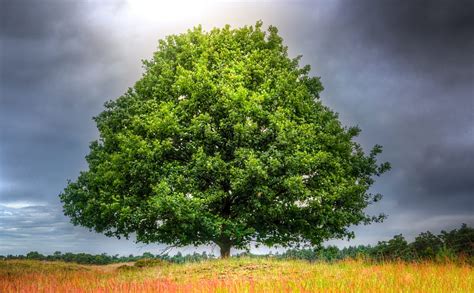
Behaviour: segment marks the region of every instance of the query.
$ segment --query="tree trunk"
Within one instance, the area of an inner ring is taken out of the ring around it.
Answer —
[[[230,252],[231,246],[229,245],[224,245],[220,246],[220,257],[223,259],[230,257]]]
[[[230,241],[220,241],[218,244],[218,245],[220,248],[220,257],[223,259],[230,257],[230,252],[232,245]]]

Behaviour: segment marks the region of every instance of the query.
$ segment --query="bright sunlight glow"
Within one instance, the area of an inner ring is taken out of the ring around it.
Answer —
[[[128,0],[127,6],[129,13],[146,21],[157,22],[167,22],[189,20],[195,19],[201,16],[213,4],[221,3],[227,1],[211,0],[172,0],[168,1],[158,0],[155,1],[151,0]]]

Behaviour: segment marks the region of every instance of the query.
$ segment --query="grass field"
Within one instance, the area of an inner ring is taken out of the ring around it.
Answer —
[[[103,266],[89,266],[56,262],[49,262],[18,260],[0,261],[0,292],[444,292],[474,292],[474,268],[468,265],[425,263],[420,264],[399,262],[380,264],[371,264],[360,261],[343,261],[335,263],[310,263],[303,261],[286,261],[267,259],[230,259],[226,260],[212,260],[199,263],[171,264],[164,263],[151,267],[137,267],[132,264],[118,264]]]

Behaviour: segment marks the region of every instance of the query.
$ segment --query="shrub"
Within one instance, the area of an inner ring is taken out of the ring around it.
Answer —
[[[136,262],[135,262],[134,266],[140,268],[147,267],[164,266],[169,264],[169,262],[159,259],[141,259]]]

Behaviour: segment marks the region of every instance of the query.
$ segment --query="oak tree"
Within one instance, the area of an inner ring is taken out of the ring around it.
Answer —
[[[90,152],[86,157],[89,167],[74,181],[70,181],[60,196],[66,214],[75,225],[81,225],[110,236],[127,237],[134,234],[138,242],[148,243],[159,242],[178,246],[216,243],[220,248],[222,258],[229,256],[231,247],[246,248],[253,241],[260,244],[289,246],[301,242],[319,244],[327,239],[353,236],[347,226],[380,220],[382,216],[369,216],[363,211],[369,204],[380,199],[380,195],[367,192],[376,177],[390,168],[388,163],[378,164],[375,157],[382,149],[377,144],[367,155],[354,139],[361,131],[356,127],[344,127],[338,119],[338,115],[320,102],[320,93],[323,89],[319,78],[310,76],[310,66],[299,66],[300,57],[290,58],[276,27],[271,26],[265,31],[259,21],[255,26],[215,28],[208,32],[198,27],[179,35],[171,35],[162,40],[152,58],[144,62],[144,75],[122,96],[105,104],[105,110],[94,118],[101,136],[90,144]]]

